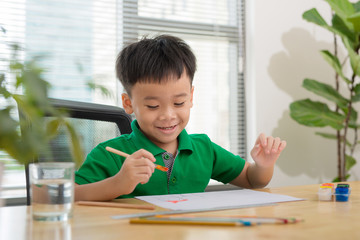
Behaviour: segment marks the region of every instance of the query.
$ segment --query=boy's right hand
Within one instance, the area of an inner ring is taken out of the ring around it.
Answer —
[[[155,166],[154,162],[156,161],[155,157],[149,152],[143,149],[140,149],[127,157],[124,162],[119,172],[115,176],[119,185],[124,193],[122,194],[129,194],[134,191],[135,187],[140,183],[143,184],[147,183],[155,170]]]

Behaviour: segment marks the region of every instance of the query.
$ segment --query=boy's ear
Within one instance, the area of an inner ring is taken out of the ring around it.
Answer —
[[[122,101],[123,107],[126,112],[126,113],[131,114],[133,113],[133,110],[131,100],[128,94],[126,93],[124,93],[120,96],[122,96]]]
[[[194,86],[192,86],[190,95],[190,99],[191,107],[193,106],[193,98]]]

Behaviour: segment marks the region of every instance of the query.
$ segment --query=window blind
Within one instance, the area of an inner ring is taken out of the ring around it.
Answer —
[[[187,129],[189,133],[206,133],[216,143],[242,157],[246,157],[245,104],[244,79],[243,67],[244,61],[244,8],[245,0],[83,0],[1,0],[0,5],[0,27],[7,31],[0,33],[0,71],[7,72],[5,60],[11,53],[6,43],[17,42],[24,48],[21,57],[24,61],[34,56],[42,56],[41,66],[46,69],[45,77],[52,85],[49,97],[73,100],[102,103],[121,106],[121,97],[122,88],[115,76],[115,62],[118,52],[127,44],[146,36],[150,37],[160,34],[172,34],[185,40],[192,48],[197,58],[198,70],[195,74],[194,83],[194,105]],[[107,98],[87,87],[88,80],[105,86],[114,93],[112,98]],[[7,171],[16,171],[13,164],[4,153],[0,153],[0,159],[7,162]]]
[[[123,44],[130,43],[146,35],[152,36],[165,33],[172,34],[184,39],[193,49],[198,61],[198,69],[194,79],[195,90],[194,95],[194,105],[187,129],[191,133],[197,132],[208,134],[213,141],[239,155],[246,157],[245,130],[245,99],[243,71],[244,53],[244,1],[232,0],[227,1],[205,0],[164,1],[160,0],[124,0],[122,8],[123,21],[122,38],[118,47],[122,48]]]

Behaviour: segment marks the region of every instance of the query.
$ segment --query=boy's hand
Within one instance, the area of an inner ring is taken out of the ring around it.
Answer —
[[[273,167],[280,154],[286,146],[286,142],[277,137],[277,138],[270,136],[267,137],[265,134],[261,133],[257,139],[254,147],[251,151],[251,155],[257,166],[264,168]]]
[[[127,157],[122,166],[120,170],[116,175],[117,181],[121,186],[122,190],[126,193],[123,194],[130,194],[135,188],[139,183],[143,184],[147,183],[155,170],[155,166],[154,162],[156,161],[153,155],[149,152],[143,149],[140,149]]]

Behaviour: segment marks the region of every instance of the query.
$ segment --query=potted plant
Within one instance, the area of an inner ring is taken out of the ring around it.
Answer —
[[[303,14],[303,18],[308,21],[326,29],[334,34],[334,53],[327,50],[320,51],[325,61],[327,61],[334,70],[334,75],[333,84],[325,83],[312,79],[306,78],[303,82],[303,87],[313,93],[331,102],[330,106],[326,102],[314,101],[308,99],[304,99],[293,102],[290,106],[290,115],[294,120],[303,125],[311,127],[323,127],[328,126],[334,129],[333,133],[323,132],[316,132],[316,134],[325,138],[336,140],[337,152],[337,177],[332,181],[345,181],[350,177],[349,170],[357,163],[354,153],[359,142],[358,135],[360,125],[358,122],[358,113],[354,107],[360,102],[360,57],[359,53],[360,43],[360,1],[353,3],[347,0],[325,0],[333,10],[331,24],[328,24],[315,8],[307,11]],[[341,40],[342,45],[346,52],[345,58],[340,59],[338,52],[340,45],[339,40]]]

